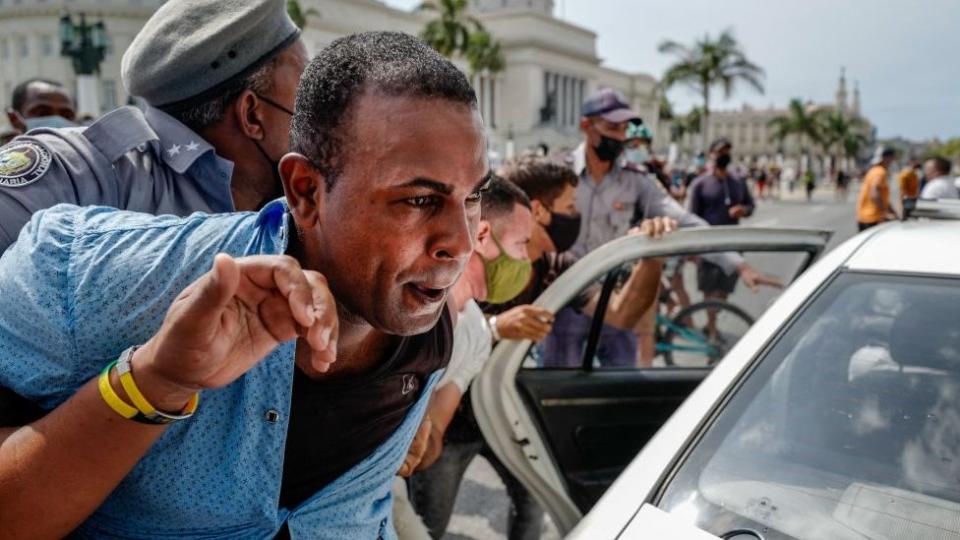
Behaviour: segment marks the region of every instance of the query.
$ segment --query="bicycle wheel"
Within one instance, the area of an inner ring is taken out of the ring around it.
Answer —
[[[666,365],[691,366],[700,367],[713,365],[725,356],[753,324],[754,319],[742,309],[725,301],[715,300],[707,300],[689,306],[680,311],[667,325],[660,347]],[[708,332],[708,317],[710,312],[716,313],[715,332]]]
[[[673,365],[672,350],[666,336],[667,329],[672,323],[669,319],[658,313],[656,319],[654,332],[655,344],[655,353],[663,358],[664,364],[668,366]]]

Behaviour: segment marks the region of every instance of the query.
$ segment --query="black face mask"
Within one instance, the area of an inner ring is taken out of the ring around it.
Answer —
[[[255,210],[258,211],[271,202],[284,195],[282,180],[279,171],[279,161],[271,159],[259,142],[254,140],[255,145],[271,169],[273,179],[272,192],[259,202]]]
[[[271,169],[273,178],[273,189],[270,194],[258,203],[256,210],[258,211],[271,202],[284,195],[282,180],[279,171],[279,160],[275,160],[270,157],[259,142],[254,139],[254,143],[260,153],[268,164]],[[258,94],[257,97],[264,102],[293,117],[293,112],[272,100]]]
[[[728,167],[731,162],[731,156],[727,154],[720,154],[715,160],[715,166],[719,169],[724,169],[724,170]]]
[[[599,144],[594,147],[597,157],[601,160],[607,162],[611,162],[617,159],[621,154],[624,148],[624,142],[619,140],[604,136],[602,136]]]
[[[551,220],[550,224],[544,227],[554,245],[557,253],[569,250],[575,243],[578,237],[581,226],[581,214],[570,215],[551,212]]]

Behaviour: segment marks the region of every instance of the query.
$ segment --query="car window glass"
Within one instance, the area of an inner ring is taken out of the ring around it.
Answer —
[[[736,393],[663,490],[657,506],[719,536],[741,527],[761,531],[766,538],[854,539],[873,538],[957,538],[960,533],[960,392],[960,293],[955,280],[847,273],[831,283],[778,341]]]
[[[665,261],[657,301],[645,314],[633,311],[623,300],[637,261],[626,262],[611,274],[600,275],[557,312],[553,330],[545,340],[530,349],[524,367],[553,368],[629,369],[669,367],[708,367],[719,361],[780,294],[781,289],[764,287],[752,292],[742,283],[735,269],[724,269],[710,262],[716,258],[693,255],[669,258]],[[746,253],[743,258],[752,266],[786,285],[794,278],[808,258],[807,253],[791,252]],[[588,362],[584,357],[603,282],[608,277],[613,280],[613,287],[605,312],[592,359]]]

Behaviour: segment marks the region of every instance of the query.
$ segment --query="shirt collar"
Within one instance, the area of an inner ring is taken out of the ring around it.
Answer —
[[[257,221],[257,225],[268,238],[272,239],[275,244],[273,253],[281,254],[286,253],[288,246],[290,229],[295,226],[284,196],[267,204],[258,212]]]
[[[147,106],[145,116],[158,137],[162,158],[170,167],[179,174],[183,174],[202,156],[210,152],[215,153],[215,148],[185,125],[166,113],[156,108]]]
[[[572,153],[573,167],[574,172],[579,176],[583,176],[586,168],[586,156],[585,143],[582,142]]]
[[[574,171],[580,178],[584,178],[588,176],[586,168],[586,148],[585,143],[581,143],[578,147],[574,149],[571,155],[572,166]],[[617,178],[625,163],[625,158],[621,156],[614,161],[610,170],[605,176],[605,178]]]

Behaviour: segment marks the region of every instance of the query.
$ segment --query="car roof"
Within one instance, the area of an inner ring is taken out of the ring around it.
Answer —
[[[912,221],[892,223],[880,226],[864,234],[865,238],[861,244],[848,258],[843,266],[852,270],[900,273],[960,276],[960,257],[957,252],[960,247],[960,221],[946,220],[933,220],[931,221]]]

